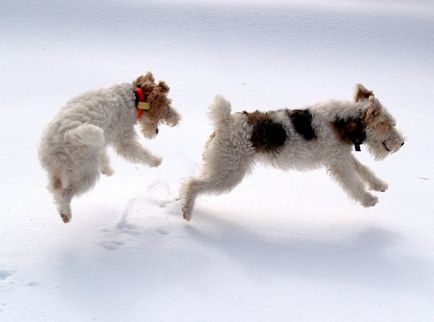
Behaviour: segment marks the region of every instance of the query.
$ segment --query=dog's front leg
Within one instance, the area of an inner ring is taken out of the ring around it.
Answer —
[[[115,148],[118,153],[128,160],[135,163],[143,163],[148,165],[152,167],[156,167],[160,165],[163,160],[159,157],[155,156],[150,152],[143,147],[141,145],[137,140],[135,133],[129,134],[124,134],[116,138],[113,143]]]
[[[328,165],[328,171],[337,181],[342,187],[349,195],[351,197],[362,204],[365,207],[372,207],[378,202],[378,198],[366,191],[363,182],[359,179],[355,165],[351,158],[342,160],[340,157],[339,161]]]
[[[377,177],[375,175],[368,167],[364,165],[359,161],[352,155],[352,160],[358,173],[363,180],[369,185],[369,188],[375,191],[379,191],[383,192],[387,190],[388,186],[388,184]]]

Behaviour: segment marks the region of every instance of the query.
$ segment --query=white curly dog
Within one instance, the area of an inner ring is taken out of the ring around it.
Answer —
[[[151,73],[139,77],[132,83],[126,83],[99,90],[87,92],[69,101],[46,128],[39,147],[39,155],[42,166],[48,171],[49,187],[53,195],[59,213],[65,224],[71,220],[71,213],[70,204],[72,197],[85,192],[91,188],[99,177],[100,172],[106,175],[112,175],[112,171],[106,151],[106,146],[111,143],[118,153],[130,161],[145,164],[152,167],[159,166],[162,160],[141,146],[138,141],[134,126],[137,121],[141,125],[142,134],[148,138],[154,138],[158,133],[158,125],[162,122],[174,127],[179,121],[181,116],[171,106],[171,101],[167,96],[170,88],[161,80],[157,85]]]
[[[289,169],[306,170],[324,166],[348,194],[352,198],[366,207],[374,206],[379,201],[377,197],[366,191],[365,184],[371,189],[377,191],[385,191],[388,187],[386,183],[375,176],[371,170],[357,160],[351,151],[354,145],[356,151],[360,151],[360,144],[366,144],[371,154],[378,160],[384,159],[389,154],[398,151],[404,143],[404,139],[395,126],[395,120],[386,110],[372,92],[358,83],[353,101],[343,101],[331,100],[313,105],[305,109],[296,110],[284,109],[269,112],[237,113],[231,114],[231,104],[222,97],[217,96],[210,107],[210,116],[216,129],[208,141],[203,154],[204,164],[200,176],[190,178],[183,184],[180,194],[183,215],[186,220],[190,220],[196,197],[200,194],[229,191],[239,184],[252,167],[255,161],[262,161],[285,170]]]

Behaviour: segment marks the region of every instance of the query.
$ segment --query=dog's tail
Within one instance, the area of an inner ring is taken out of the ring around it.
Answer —
[[[84,124],[66,132],[64,137],[65,145],[72,148],[72,149],[81,147],[85,147],[97,150],[101,148],[105,145],[105,141],[103,129],[97,126],[90,124]]]
[[[231,119],[231,105],[229,101],[227,100],[222,96],[218,95],[214,99],[212,103],[209,108],[209,116],[212,120],[214,124],[215,127],[219,127],[219,126],[224,124],[227,121]]]

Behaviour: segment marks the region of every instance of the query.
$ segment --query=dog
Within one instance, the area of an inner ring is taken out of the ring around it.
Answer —
[[[378,202],[378,198],[365,190],[365,183],[371,190],[384,192],[388,187],[387,183],[381,180],[366,166],[356,159],[352,152],[353,145],[356,151],[360,151],[360,144],[366,144],[369,152],[378,160],[382,160],[388,155],[399,150],[404,143],[404,138],[396,128],[396,122],[370,90],[366,89],[363,85],[357,84],[353,101],[345,101],[331,100],[316,104],[304,109],[283,109],[265,112],[256,111],[231,114],[231,104],[221,96],[216,97],[210,107],[210,116],[215,128],[206,145],[203,155],[204,164],[200,176],[189,178],[182,186],[179,197],[184,219],[190,220],[196,197],[204,193],[220,193],[231,190],[240,183],[256,161],[261,161],[282,169],[306,170],[325,167],[330,175],[340,184],[350,197],[365,207],[372,207]]]
[[[135,123],[140,124],[142,134],[148,138],[154,138],[158,133],[158,127],[161,122],[174,127],[180,120],[180,115],[171,105],[171,101],[167,96],[170,89],[165,82],[155,83],[152,73],[148,73],[137,78],[134,82],[115,85],[109,88],[87,92],[69,101],[49,124],[43,134],[38,153],[41,164],[48,174],[49,182],[48,188],[53,193],[56,206],[63,221],[67,224],[71,219],[71,211],[70,204],[72,198],[87,191],[93,187],[101,173],[109,176],[113,173],[106,150],[107,145],[113,145],[118,154],[132,162],[145,164],[151,167],[158,167],[163,160],[141,146],[134,128]]]

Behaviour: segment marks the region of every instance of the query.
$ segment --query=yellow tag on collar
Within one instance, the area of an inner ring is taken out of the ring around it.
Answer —
[[[149,103],[145,102],[139,102],[137,106],[138,109],[141,110],[149,110],[151,107]]]

